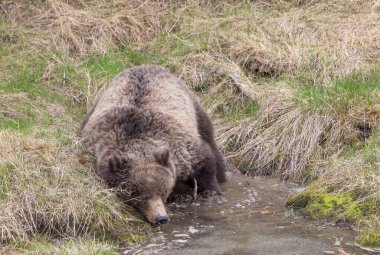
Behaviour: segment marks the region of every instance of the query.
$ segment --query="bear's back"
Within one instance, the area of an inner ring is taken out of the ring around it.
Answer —
[[[199,138],[194,101],[196,99],[184,83],[165,69],[161,67],[152,65],[145,65],[129,69],[117,76],[102,93],[86,118],[82,128],[84,132],[93,130],[94,128],[104,115],[120,107],[127,108],[132,108],[136,107],[140,110],[147,110],[160,113],[174,121],[181,127],[183,132],[195,138]]]

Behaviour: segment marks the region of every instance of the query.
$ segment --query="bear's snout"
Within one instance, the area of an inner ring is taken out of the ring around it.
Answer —
[[[167,223],[169,220],[169,219],[168,215],[158,215],[155,220],[157,222],[155,223],[163,224]]]
[[[149,222],[153,223],[164,224],[168,222],[169,221],[169,217],[167,213],[163,202],[161,198],[162,197],[155,195],[157,196],[154,196],[148,200],[146,206],[142,209],[141,210],[142,212]]]

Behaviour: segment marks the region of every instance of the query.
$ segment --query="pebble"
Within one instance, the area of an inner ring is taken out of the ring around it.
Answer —
[[[181,239],[172,240],[175,242],[178,243],[187,243],[188,241],[189,240]]]
[[[173,236],[178,237],[182,237],[189,238],[191,237],[187,234],[176,234]]]
[[[235,205],[235,208],[241,208],[243,206],[239,203]]]
[[[159,246],[162,246],[163,244],[164,243],[160,244],[156,244],[152,243],[154,244],[149,244],[143,248],[147,249]]]
[[[190,226],[189,228],[189,232],[192,234],[199,232],[199,230],[194,228],[195,227]]]

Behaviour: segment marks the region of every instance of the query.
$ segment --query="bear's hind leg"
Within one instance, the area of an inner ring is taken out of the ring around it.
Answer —
[[[226,166],[225,161],[216,144],[214,140],[214,132],[212,124],[210,119],[205,111],[200,107],[199,103],[195,103],[197,118],[198,131],[203,141],[207,143],[210,147],[214,156],[214,160],[216,164],[216,176],[219,183],[226,182]]]

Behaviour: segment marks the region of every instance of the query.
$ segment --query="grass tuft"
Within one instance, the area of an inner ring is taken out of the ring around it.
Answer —
[[[130,236],[134,238],[135,234],[130,231],[130,222],[138,221],[132,217],[127,217],[124,212],[126,208],[122,205],[111,191],[94,178],[94,173],[85,168],[91,167],[89,158],[87,164],[83,164],[84,158],[77,145],[63,147],[55,142],[19,135],[12,131],[3,131],[0,136],[1,147],[0,145],[1,157],[7,161],[1,165],[1,178],[2,182],[0,219],[1,225],[1,241],[27,240],[31,237],[42,233],[54,237],[86,235],[94,235],[100,237],[106,234],[117,234],[126,237]],[[71,190],[67,187],[76,187]]]

